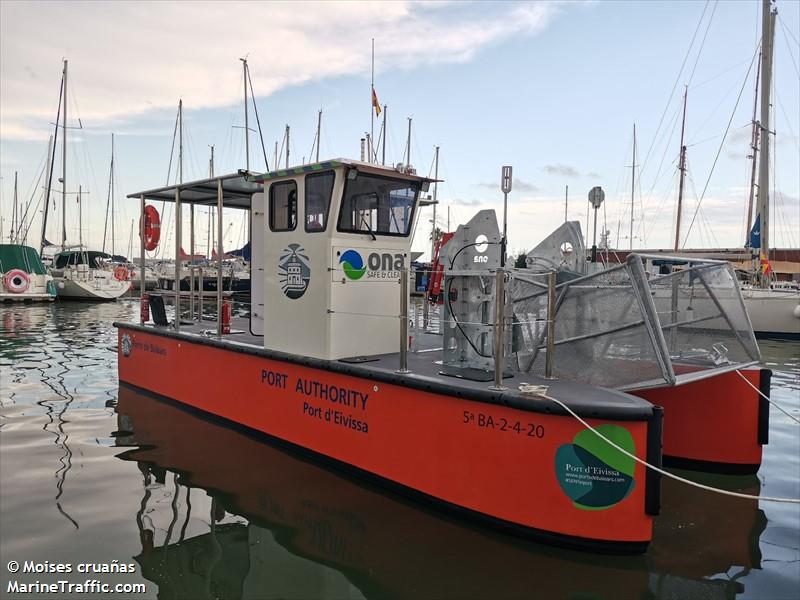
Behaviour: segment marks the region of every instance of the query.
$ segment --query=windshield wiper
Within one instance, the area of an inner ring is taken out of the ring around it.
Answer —
[[[371,227],[367,221],[362,212],[362,221],[366,226],[371,236],[373,241],[376,241],[377,239]]]

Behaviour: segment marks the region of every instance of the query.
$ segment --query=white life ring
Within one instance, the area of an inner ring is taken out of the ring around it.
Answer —
[[[30,277],[26,272],[19,269],[12,269],[3,276],[3,282],[6,289],[10,292],[16,294],[24,293],[29,288],[30,282]]]

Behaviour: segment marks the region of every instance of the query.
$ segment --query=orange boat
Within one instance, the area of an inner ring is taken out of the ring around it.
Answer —
[[[665,512],[655,523],[654,540],[645,558],[596,556],[526,543],[420,508],[398,496],[324,468],[263,440],[263,436],[248,434],[218,424],[175,403],[160,401],[124,386],[119,389],[117,446],[124,450],[117,457],[137,463],[143,475],[142,500],[136,518],[142,549],[136,557],[146,578],[157,583],[162,597],[211,597],[216,590],[258,590],[261,596],[285,597],[287,586],[300,597],[351,597],[348,586],[355,586],[367,597],[527,597],[534,589],[541,598],[617,597],[623,589],[627,597],[669,596],[674,597],[734,597],[741,587],[736,578],[713,577],[730,569],[761,569],[758,541],[767,519],[756,504],[725,496],[715,497],[715,510],[708,510],[708,493],[667,479],[664,483]],[[729,485],[758,495],[758,478],[727,478]],[[160,492],[174,494],[176,505],[161,501]],[[708,482],[720,486],[720,477]],[[236,518],[221,519],[228,512]]]
[[[240,173],[133,194],[145,212],[147,201],[174,201],[177,223],[185,203],[217,207],[219,241],[224,207],[250,210],[253,260],[250,315],[229,319],[230,307],[218,293],[216,328],[194,316],[202,301],[192,295],[188,310],[178,291],[170,295],[179,315],[168,325],[161,296],[144,303],[140,324],[119,323],[119,382],[264,434],[296,450],[441,507],[540,540],[597,551],[638,554],[646,549],[659,508],[660,477],[641,463],[661,465],[661,409],[626,393],[563,379],[528,376],[523,381],[506,370],[513,353],[511,319],[490,317],[503,307],[500,242],[489,226],[494,215],[481,214],[460,229],[446,247],[479,267],[470,276],[502,286],[477,295],[467,291],[460,297],[483,312],[481,324],[455,320],[448,328],[468,334],[456,338],[409,332],[408,285],[411,238],[430,180],[405,167],[391,168],[341,159],[258,175]],[[181,227],[175,229],[176,258],[181,248]],[[574,416],[585,419],[594,430],[588,430]],[[409,352],[410,333],[415,337],[413,351]]]

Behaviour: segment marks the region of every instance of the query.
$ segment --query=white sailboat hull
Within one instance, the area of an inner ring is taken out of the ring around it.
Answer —
[[[58,298],[67,299],[108,301],[117,299],[127,293],[131,286],[130,282],[117,280],[109,272],[99,269],[91,269],[86,272],[78,272],[74,270],[68,270],[62,276],[54,278]]]
[[[765,336],[800,338],[800,292],[791,292],[766,289],[747,289],[742,292],[744,303],[756,335]]]

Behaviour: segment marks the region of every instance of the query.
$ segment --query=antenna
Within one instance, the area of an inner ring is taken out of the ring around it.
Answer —
[[[507,244],[507,196],[512,190],[512,166],[503,166],[501,173],[501,190],[504,195],[503,218],[503,234],[501,244],[501,268],[505,268]]]

